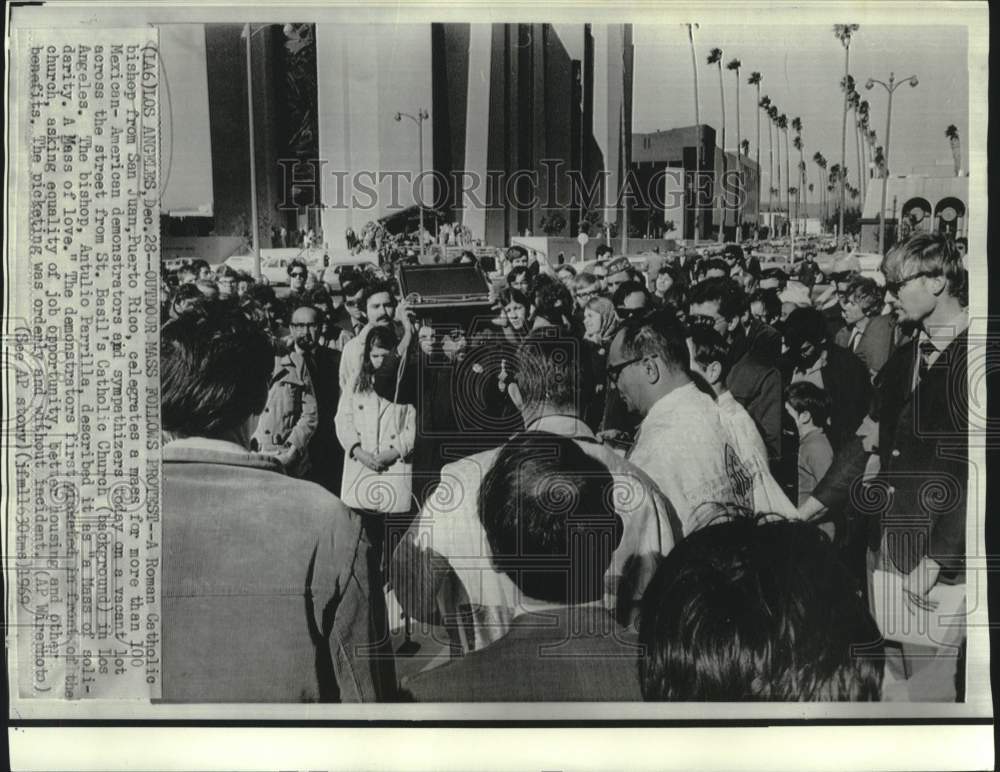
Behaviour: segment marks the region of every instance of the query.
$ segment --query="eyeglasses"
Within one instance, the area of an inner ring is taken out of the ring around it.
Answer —
[[[606,369],[608,380],[611,385],[616,385],[623,371],[629,366],[641,361],[646,357],[638,357],[613,365],[608,365]]]
[[[291,278],[304,278],[308,275],[307,274],[303,272],[292,272],[290,275]]]
[[[715,317],[705,315],[691,314],[686,317],[686,321],[688,328],[714,328],[718,321]]]
[[[908,276],[896,281],[886,281],[885,286],[887,292],[893,295],[898,295],[899,291],[908,283],[918,278],[925,277],[931,277],[940,275],[940,272],[930,271],[921,271]]]
[[[350,307],[358,307],[359,303],[359,301],[358,300],[354,300],[348,299],[349,300],[345,300],[344,305]]]
[[[635,308],[617,307],[615,310],[618,317],[623,321],[643,316],[649,310],[644,307]]]

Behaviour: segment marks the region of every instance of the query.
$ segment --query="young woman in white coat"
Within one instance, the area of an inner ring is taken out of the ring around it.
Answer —
[[[414,404],[401,400],[404,363],[397,352],[399,340],[390,326],[374,326],[367,334],[361,367],[354,385],[342,395],[335,420],[337,436],[345,451],[345,458],[341,497],[343,502],[361,515],[365,529],[380,554],[385,543],[386,520],[405,520],[413,509],[411,457],[416,435],[416,412]]]

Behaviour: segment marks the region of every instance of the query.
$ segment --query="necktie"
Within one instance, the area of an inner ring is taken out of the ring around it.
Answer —
[[[856,352],[859,343],[862,336],[861,332],[855,327],[852,331],[849,341],[848,347],[851,352]]]
[[[924,339],[919,342],[918,382],[922,380],[926,374],[929,368],[929,360],[936,353],[936,348],[930,340]]]

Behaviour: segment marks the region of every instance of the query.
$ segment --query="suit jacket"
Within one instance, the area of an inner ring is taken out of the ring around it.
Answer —
[[[505,636],[487,647],[444,665],[403,680],[403,687],[417,702],[642,701],[638,673],[638,659],[642,650],[635,633],[625,631],[602,609],[590,607],[565,607],[551,611],[519,615]]]
[[[779,369],[760,359],[750,349],[732,364],[726,380],[726,385],[740,404],[746,409],[756,424],[767,449],[769,461],[774,465],[778,463],[782,456],[782,415],[784,402],[782,378]]]
[[[767,365],[778,365],[780,361],[782,345],[782,334],[769,325],[754,318],[745,330],[742,326],[736,327],[730,347],[731,357],[734,362],[740,359],[748,352],[752,353],[757,360]]]
[[[916,339],[897,349],[880,373],[879,444],[883,479],[893,490],[882,518],[882,538],[889,557],[901,572],[908,574],[925,554],[942,564],[942,581],[964,581],[966,501],[969,478],[968,449],[968,331],[955,338],[914,387],[914,370],[917,366],[918,343]]]
[[[830,394],[832,406],[828,436],[835,451],[851,440],[868,411],[871,403],[872,391],[868,369],[858,356],[844,348],[831,345],[827,350],[827,361],[821,372],[825,390]]]
[[[308,365],[317,403],[318,425],[309,443],[310,470],[306,478],[318,483],[334,494],[339,493],[343,464],[343,451],[336,435],[335,418],[340,398],[339,376],[340,352],[330,348],[317,346],[313,352],[311,361]]]
[[[854,352],[867,367],[870,373],[874,375],[880,371],[891,354],[895,346],[895,316],[891,314],[884,314],[870,319],[861,335]],[[837,333],[835,342],[842,347],[848,348],[853,328],[845,327]]]
[[[356,517],[338,499],[317,485],[285,476],[275,459],[248,452],[229,442],[193,439],[169,443],[163,448],[162,699],[172,702],[255,702],[371,701],[393,698],[395,675],[390,649],[386,648],[386,621],[377,565]]]

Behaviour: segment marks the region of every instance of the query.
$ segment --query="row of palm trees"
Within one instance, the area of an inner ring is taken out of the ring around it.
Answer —
[[[816,151],[811,158],[818,168],[820,199],[824,220],[829,219],[830,203],[835,192],[839,219],[839,233],[843,235],[846,200],[849,195],[852,200],[866,197],[871,179],[888,175],[884,150],[871,123],[870,103],[861,98],[850,70],[850,47],[854,36],[860,28],[858,24],[836,24],[832,31],[845,50],[844,74],[840,84],[844,96],[840,163],[830,165],[822,152]],[[792,217],[792,196],[795,200],[794,221],[798,229],[800,201],[808,212],[809,195],[815,191],[815,185],[808,180],[802,120],[798,117],[788,118],[767,94],[761,95],[762,73],[753,70],[745,82],[756,89],[756,130],[757,200],[758,214],[761,201],[761,116],[766,116],[768,137],[768,209],[773,212],[775,196],[780,208],[782,191],[786,212]],[[749,156],[750,141],[743,137],[741,121],[741,59],[733,58],[724,64],[724,51],[715,46],[708,54],[707,63],[717,68],[719,81],[721,114],[721,144],[723,151],[723,177],[728,173],[728,158],[726,154],[726,93],[723,66],[735,75],[737,171],[742,172],[742,156]],[[701,126],[697,59],[694,36],[698,24],[687,24],[694,75],[696,125]],[[957,128],[951,124],[944,133],[951,145],[956,175],[960,173],[961,146]],[[847,157],[848,115],[854,136],[857,184],[851,185]],[[798,152],[797,174],[793,183],[790,166],[789,127],[795,132],[791,144]],[[720,196],[721,221],[717,240],[723,240],[728,211],[725,196]],[[740,227],[743,214],[743,196],[736,205],[736,226]],[[697,145],[697,167],[702,168],[700,130]],[[782,186],[781,151],[782,135],[784,139],[784,186]],[[701,231],[700,218],[696,223],[696,231]],[[777,159],[774,152],[775,138],[778,146]]]
[[[843,218],[847,195],[854,199],[866,194],[872,170],[885,174],[884,152],[870,123],[870,104],[861,98],[850,72],[850,43],[860,26],[856,24],[837,24],[832,31],[845,49],[845,72],[841,82],[844,99],[840,164],[829,165],[823,153],[815,152],[812,159],[819,169],[821,202],[825,219],[829,216],[830,194],[837,190],[840,216],[840,233],[843,234]],[[761,95],[762,73],[753,70],[746,83],[756,88],[756,137],[755,148],[758,173],[757,203],[761,204],[761,116],[766,117],[768,134],[769,210],[773,211],[775,196],[780,207],[783,192],[785,209],[791,217],[793,195],[795,200],[794,220],[798,226],[800,201],[808,212],[809,194],[815,192],[815,185],[808,180],[802,120],[798,117],[788,118],[767,94]],[[724,62],[724,50],[715,46],[708,54],[707,63],[717,68],[719,81],[721,114],[721,145],[724,151],[727,146],[726,95],[724,68],[735,75],[737,151],[738,166],[743,155],[749,156],[750,141],[742,136],[740,93],[742,61],[737,57]],[[853,129],[857,170],[857,186],[850,185],[847,161],[847,130],[849,112]],[[698,91],[698,71],[694,35],[697,24],[688,24],[694,74],[696,123],[700,126],[700,103]],[[789,127],[794,133],[791,144],[798,152],[797,172],[793,183],[790,158]],[[722,226],[728,217],[728,208],[723,196],[721,203]],[[736,223],[739,228],[743,214],[741,197],[736,209]],[[728,158],[723,151],[723,176],[728,172]],[[782,182],[782,137],[784,137],[784,186]],[[697,165],[701,167],[701,144],[699,139]],[[719,227],[718,240],[723,241],[725,227]],[[775,137],[778,145],[777,159],[774,152]]]

